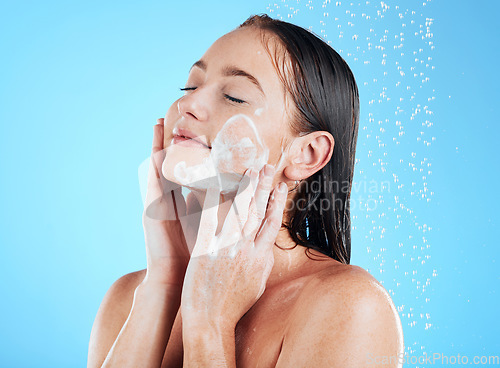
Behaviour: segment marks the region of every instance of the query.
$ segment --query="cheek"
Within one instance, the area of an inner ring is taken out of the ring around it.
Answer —
[[[268,163],[275,166],[276,169],[278,169],[278,162],[282,159],[285,154],[284,149],[282,146],[283,138],[282,132],[281,128],[276,127],[273,131],[263,135],[263,139],[264,143],[269,149],[269,154]]]
[[[233,191],[237,186],[243,173],[250,167],[260,170],[268,162],[275,164],[273,158],[279,158],[281,153],[280,146],[280,139],[281,135],[279,124],[270,124],[268,116],[262,110],[255,113],[252,117],[242,114],[233,116],[225,122],[212,143],[212,150],[200,150],[178,145],[171,145],[172,133],[173,128],[180,117],[176,108],[176,101],[167,113],[165,120],[165,127],[164,146],[166,150],[166,155],[162,167],[163,174],[167,179],[189,187],[202,189],[208,186],[222,184],[222,191]],[[270,149],[272,154],[270,159]]]
[[[215,139],[212,146],[212,156],[218,171],[222,172],[242,174],[250,167],[254,167],[259,170],[266,164],[269,156],[269,151],[262,138],[257,126],[252,119],[245,115],[241,114],[232,117],[225,123]]]

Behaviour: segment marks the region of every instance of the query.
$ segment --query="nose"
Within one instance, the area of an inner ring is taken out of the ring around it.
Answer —
[[[178,100],[178,111],[181,116],[188,119],[193,118],[199,121],[206,121],[208,118],[208,111],[207,107],[208,101],[207,97],[202,95],[201,91],[199,88],[193,91],[192,91],[184,96]]]

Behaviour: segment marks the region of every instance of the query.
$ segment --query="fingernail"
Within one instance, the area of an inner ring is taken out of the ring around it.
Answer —
[[[278,191],[281,193],[284,193],[285,192],[287,187],[285,183],[283,182],[281,182],[278,187]]]
[[[255,179],[257,176],[258,175],[255,169],[253,168],[249,168],[247,172],[247,174],[251,179]]]
[[[272,176],[274,173],[274,167],[272,165],[266,164],[264,167],[264,174],[267,176]]]

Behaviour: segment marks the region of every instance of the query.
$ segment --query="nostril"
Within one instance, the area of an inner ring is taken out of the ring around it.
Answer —
[[[205,107],[203,101],[198,98],[194,98],[194,94],[190,94],[182,97],[177,101],[177,105],[178,111],[180,116],[187,119],[194,119],[200,121],[206,120],[207,116],[206,105]]]

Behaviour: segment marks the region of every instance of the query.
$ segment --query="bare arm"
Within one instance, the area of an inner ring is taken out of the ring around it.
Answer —
[[[181,221],[186,214],[186,205],[179,186],[166,180],[163,176],[161,169],[165,156],[163,144],[164,132],[163,119],[158,119],[158,124],[154,126],[154,132],[148,179],[148,185],[143,216],[143,225],[145,236],[147,270],[127,275],[115,282],[104,298],[94,324],[89,347],[88,367],[160,367],[176,315],[179,309],[184,275],[190,256]]]
[[[183,367],[187,368],[191,367],[224,368],[236,368],[235,345],[235,328],[216,323],[212,324],[206,323],[192,324],[192,320],[189,324],[183,326],[184,362]]]
[[[145,283],[138,286],[135,292],[131,311],[117,338],[103,363],[102,368],[121,367],[160,367],[176,315],[180,305],[180,290],[161,287]]]
[[[137,275],[129,274],[119,279],[109,290],[102,303],[93,326],[89,347],[88,367],[160,367],[173,323],[180,304],[180,290],[157,286],[143,282],[137,286]]]

